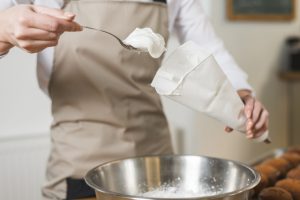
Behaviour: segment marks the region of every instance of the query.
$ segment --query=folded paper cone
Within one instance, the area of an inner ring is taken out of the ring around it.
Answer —
[[[189,107],[197,111],[204,113],[209,116],[220,121],[226,125],[240,132],[245,133],[246,131],[246,122],[247,120],[243,112],[244,108],[244,104],[239,96],[214,58],[212,54],[206,52],[193,42],[187,42],[175,50],[165,61],[156,74],[151,84],[159,94],[164,96]],[[268,139],[268,131],[258,138],[252,139],[261,142]]]

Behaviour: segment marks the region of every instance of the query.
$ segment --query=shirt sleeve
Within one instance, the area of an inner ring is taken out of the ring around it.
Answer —
[[[0,11],[3,10],[4,10],[14,5],[14,4],[13,0],[1,0],[0,7]]]
[[[7,52],[0,54],[0,59],[1,59],[9,53]]]
[[[0,6],[0,10],[3,10],[15,5],[20,4],[33,4],[37,5],[44,6],[52,8],[61,8],[63,6],[64,2],[64,0],[1,0]]]
[[[250,85],[247,81],[248,76],[237,64],[234,60],[230,53],[226,50],[222,41],[215,33],[213,28],[205,14],[203,10],[202,5],[200,0],[170,0],[168,1],[170,8],[169,7],[170,28],[169,26],[170,31],[174,31],[178,36],[180,43],[183,43],[187,41],[193,41],[214,55],[218,63],[236,90],[245,89],[253,91],[252,87]]]

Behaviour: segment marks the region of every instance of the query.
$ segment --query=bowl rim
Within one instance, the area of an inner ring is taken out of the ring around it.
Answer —
[[[261,179],[260,175],[258,171],[244,163],[239,161],[236,161],[229,159],[215,157],[199,155],[187,154],[165,154],[161,155],[145,155],[129,157],[126,157],[105,162],[96,166],[87,172],[85,176],[84,177],[86,184],[96,191],[104,194],[109,195],[116,197],[140,200],[163,200],[172,199],[176,200],[183,199],[187,200],[216,199],[221,198],[228,197],[240,194],[246,191],[249,191],[255,187],[259,183]],[[173,198],[167,197],[144,197],[133,195],[123,194],[99,188],[92,180],[91,178],[91,174],[99,168],[110,164],[133,159],[149,158],[153,158],[154,157],[194,157],[203,158],[216,159],[229,162],[240,165],[246,168],[252,172],[255,177],[251,183],[245,187],[240,189],[233,192],[229,192],[217,195],[205,197],[197,197],[177,198],[171,197]]]

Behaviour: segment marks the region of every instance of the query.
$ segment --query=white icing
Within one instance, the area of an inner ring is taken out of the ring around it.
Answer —
[[[154,32],[153,32],[151,28],[145,28],[139,29],[141,28],[136,28],[123,42],[128,45],[130,45],[140,50],[149,52],[150,55],[154,58],[158,58],[166,51],[164,38],[159,34]]]

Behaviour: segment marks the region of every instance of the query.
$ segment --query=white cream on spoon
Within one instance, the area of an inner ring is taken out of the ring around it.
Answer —
[[[151,28],[136,28],[123,42],[128,45],[130,45],[142,51],[150,52],[148,53],[154,58],[158,58],[166,51],[164,38],[159,34],[154,32],[153,32]]]

